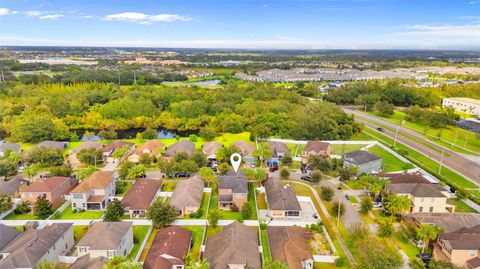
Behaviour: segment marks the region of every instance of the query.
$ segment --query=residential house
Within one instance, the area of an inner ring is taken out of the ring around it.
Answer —
[[[12,151],[10,152],[15,152],[20,154],[22,150],[20,145],[19,144],[3,141],[1,141],[0,144],[0,157],[4,157],[5,156],[7,152]]]
[[[21,232],[18,230],[12,227],[7,226],[3,224],[0,224],[0,252],[9,244],[14,240],[21,235]],[[0,259],[1,261],[1,257]]]
[[[383,161],[381,157],[372,154],[367,151],[359,150],[344,154],[343,158],[344,160],[343,168],[348,168],[353,167],[357,168],[357,176],[364,173],[369,174],[373,173],[377,173],[383,170]]]
[[[151,140],[147,141],[138,147],[133,150],[132,154],[130,154],[127,158],[129,162],[134,163],[139,163],[143,154],[145,154],[151,158],[158,158],[161,154],[161,152],[165,145],[161,142],[159,140],[153,139],[155,140]]]
[[[475,226],[480,225],[480,214],[476,213],[465,213],[417,213],[409,214],[404,216],[404,220],[408,222],[413,222],[416,226],[425,225],[434,225],[442,227],[442,232],[447,233],[455,232],[459,230],[467,228],[471,228]]]
[[[20,190],[20,196],[23,201],[28,201],[33,207],[35,204],[38,196],[45,196],[47,200],[51,202],[53,209],[59,206],[63,203],[64,197],[78,185],[78,181],[69,177],[58,177],[56,176],[38,180],[34,182],[29,185],[23,185]]]
[[[120,149],[124,147],[128,147],[129,149],[126,155],[125,156],[134,148],[134,143],[122,141],[114,141],[105,146],[102,150],[103,158],[106,163],[114,163],[118,161],[120,161],[113,157],[113,153],[118,149]]]
[[[36,265],[43,260],[54,262],[58,261],[60,255],[66,255],[74,245],[73,227],[72,223],[56,223],[41,229],[30,229],[26,231],[9,244],[4,249],[0,251],[0,268],[5,269],[13,269],[17,268],[28,269],[32,269],[36,268]]]
[[[424,212],[435,213],[440,213],[449,212],[448,208],[452,213],[456,207],[454,205],[447,203],[448,191],[438,184],[412,183],[399,183],[397,184],[390,184],[386,186],[386,191],[389,193],[393,193],[399,195],[405,195],[409,197],[411,201],[411,207],[408,213],[420,213]]]
[[[279,142],[269,141],[269,145],[271,153],[271,157],[265,161],[268,167],[278,167],[280,164],[281,159],[285,156],[290,156],[290,151],[288,147],[285,143]]]
[[[5,194],[11,198],[16,198],[20,197],[20,195],[19,191],[21,187],[28,184],[28,181],[23,178],[22,176],[17,175],[7,180],[4,179],[0,180],[0,193],[4,193]]]
[[[176,186],[169,203],[172,206],[177,210],[177,214],[181,217],[183,216],[197,211],[200,207],[203,195],[204,183],[203,179],[199,175],[195,175],[186,180],[181,180],[177,182]]]
[[[291,187],[283,184],[280,180],[272,178],[264,182],[265,191],[269,210],[269,216],[272,218],[300,218],[302,211],[299,201],[298,201],[295,193]]]
[[[187,140],[180,140],[174,144],[167,147],[165,152],[165,156],[168,157],[173,157],[179,153],[179,152],[183,152],[187,154],[189,156],[191,156],[195,150],[195,144]]]
[[[239,140],[235,142],[230,145],[236,147],[240,150],[241,157],[242,155],[242,160],[247,166],[251,166],[251,167],[255,166],[256,162],[256,157],[254,156],[255,146],[243,140]]]
[[[157,232],[151,246],[143,265],[143,269],[181,269],[185,268],[184,257],[187,255],[192,244],[192,232],[179,226],[170,226]]]
[[[446,233],[440,233],[434,245],[434,249],[433,256],[440,260],[448,260],[459,266],[474,269],[480,268],[480,224],[469,228],[464,228],[454,232]]]
[[[92,174],[80,183],[75,189],[71,191],[70,197],[73,210],[104,210],[109,202],[109,198],[115,195],[116,186],[114,177],[113,172],[109,171],[97,171]]]
[[[68,146],[68,142],[50,141],[44,141],[42,142],[37,144],[30,149],[29,152],[35,150],[39,148],[46,148],[55,150],[59,150],[63,152],[67,147]]]
[[[102,150],[103,148],[103,144],[97,141],[86,141],[77,147],[69,151],[69,155],[68,157],[69,161],[72,166],[77,166],[81,164],[81,163],[77,156],[78,152],[82,150],[94,149],[98,151]],[[102,160],[98,160],[99,162]]]
[[[314,261],[312,251],[309,245],[308,241],[313,239],[312,233],[301,227],[297,226],[282,227],[276,226],[267,226],[268,241],[271,255],[273,260],[278,260],[288,265],[288,268],[293,269],[313,269]]]
[[[331,153],[331,145],[328,143],[320,141],[316,141],[308,140],[302,152],[302,163],[307,163],[310,156],[317,156],[328,157]]]
[[[410,183],[423,184],[432,184],[437,182],[431,181],[422,175],[421,174],[411,173],[379,173],[377,174],[372,174],[375,176],[389,180],[390,184]]]
[[[133,239],[133,233],[132,222],[95,222],[88,230],[82,239],[76,245],[78,257],[89,254],[91,258],[96,258],[102,256],[108,258],[112,258],[115,256],[120,256],[124,257],[128,255],[132,249],[134,244]]]
[[[224,226],[223,231],[212,236],[207,239],[204,257],[209,263],[211,269],[261,269],[261,262],[259,250],[257,231],[256,231],[236,221],[226,226]]]
[[[88,254],[77,258],[74,263],[70,266],[70,269],[103,269],[106,264],[108,263],[109,259],[105,257],[102,256],[94,258],[91,258],[89,254]]]
[[[242,171],[237,171],[236,174],[233,170],[229,170],[225,176],[220,176],[218,182],[218,208],[223,209],[230,209],[234,204],[240,210],[245,202],[246,203],[248,199],[248,184],[246,175]]]
[[[204,153],[209,161],[213,161],[216,160],[216,154],[219,149],[223,147],[223,144],[218,142],[212,141],[214,142],[205,142],[202,148],[203,153]]]
[[[158,196],[158,192],[161,188],[162,182],[161,180],[151,179],[137,179],[125,196],[121,201],[122,206],[128,211],[131,218],[142,218],[146,217],[146,213],[150,205],[156,200]]]

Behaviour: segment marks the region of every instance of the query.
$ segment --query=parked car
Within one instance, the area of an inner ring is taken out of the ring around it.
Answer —
[[[175,173],[174,176],[176,178],[186,177],[185,178],[189,177],[189,174],[188,173]]]
[[[301,179],[309,182],[313,182],[312,178],[309,176],[301,176]]]
[[[424,262],[424,263],[428,265],[430,263],[431,259],[431,255],[425,253],[423,254],[419,254],[416,256]]]
[[[384,132],[385,131],[384,128],[379,127],[375,128],[380,132]]]
[[[279,169],[278,166],[273,166],[275,167],[271,167],[269,170],[269,172],[274,172],[278,170]]]

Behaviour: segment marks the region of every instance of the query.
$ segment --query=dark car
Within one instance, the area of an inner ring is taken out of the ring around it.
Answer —
[[[313,182],[312,178],[309,176],[302,176],[301,179],[309,182]]]
[[[278,166],[273,166],[275,167],[271,167],[269,170],[269,172],[274,172],[278,170],[279,169]]]
[[[428,265],[430,263],[431,259],[431,255],[427,254],[419,254],[416,256],[424,262],[424,263]]]
[[[375,128],[380,132],[384,132],[385,131],[384,128],[379,127]]]
[[[175,178],[188,177],[189,177],[189,174],[187,173],[175,173],[174,176]]]

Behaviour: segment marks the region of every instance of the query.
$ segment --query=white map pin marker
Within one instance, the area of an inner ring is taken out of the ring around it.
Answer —
[[[230,156],[230,161],[232,165],[235,172],[236,173],[241,164],[242,160],[241,155],[237,153],[235,153]]]

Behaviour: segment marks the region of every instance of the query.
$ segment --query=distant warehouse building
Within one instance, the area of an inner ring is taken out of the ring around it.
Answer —
[[[471,98],[444,98],[442,102],[442,106],[445,107],[451,107],[458,111],[479,116],[480,116],[480,100]]]

